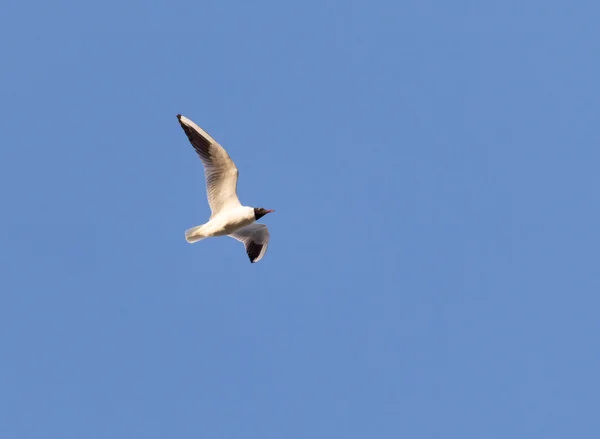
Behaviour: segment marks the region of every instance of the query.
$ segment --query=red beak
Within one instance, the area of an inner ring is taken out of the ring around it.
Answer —
[[[270,213],[275,212],[275,210],[266,210],[266,213]]]

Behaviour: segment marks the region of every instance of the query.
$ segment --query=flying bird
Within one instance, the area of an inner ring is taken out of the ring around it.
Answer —
[[[243,243],[251,263],[257,262],[264,257],[269,243],[269,234],[267,226],[255,222],[260,218],[274,210],[244,206],[240,203],[236,191],[239,172],[235,165],[223,147],[201,128],[188,118],[178,114],[177,119],[202,162],[205,171],[207,198],[212,214],[207,223],[185,230],[185,238],[190,243],[194,243],[209,237],[224,236],[229,236]]]

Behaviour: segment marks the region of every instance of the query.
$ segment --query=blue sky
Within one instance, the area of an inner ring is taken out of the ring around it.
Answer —
[[[0,439],[314,438],[587,438],[600,436],[599,269],[599,199],[600,4],[590,1],[469,2],[465,1],[148,2],[77,4],[36,1],[4,4],[0,20],[2,64],[0,71],[1,198],[0,233]],[[265,218],[272,240],[265,259],[250,265],[240,243],[225,237],[187,245],[183,231],[209,218],[201,165],[176,120],[177,112],[189,116],[225,146],[240,170],[239,195],[244,204],[277,209]]]

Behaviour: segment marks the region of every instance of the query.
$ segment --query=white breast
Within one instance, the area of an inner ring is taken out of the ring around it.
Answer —
[[[241,228],[253,223],[255,220],[254,209],[250,207],[241,206],[233,209],[229,209],[219,213],[206,224],[206,232],[213,236],[222,236],[231,234]]]

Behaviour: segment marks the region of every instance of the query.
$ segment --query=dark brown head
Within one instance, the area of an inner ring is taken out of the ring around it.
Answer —
[[[254,208],[254,213],[256,221],[257,220],[269,213],[274,212],[274,210],[267,210],[263,208]]]

